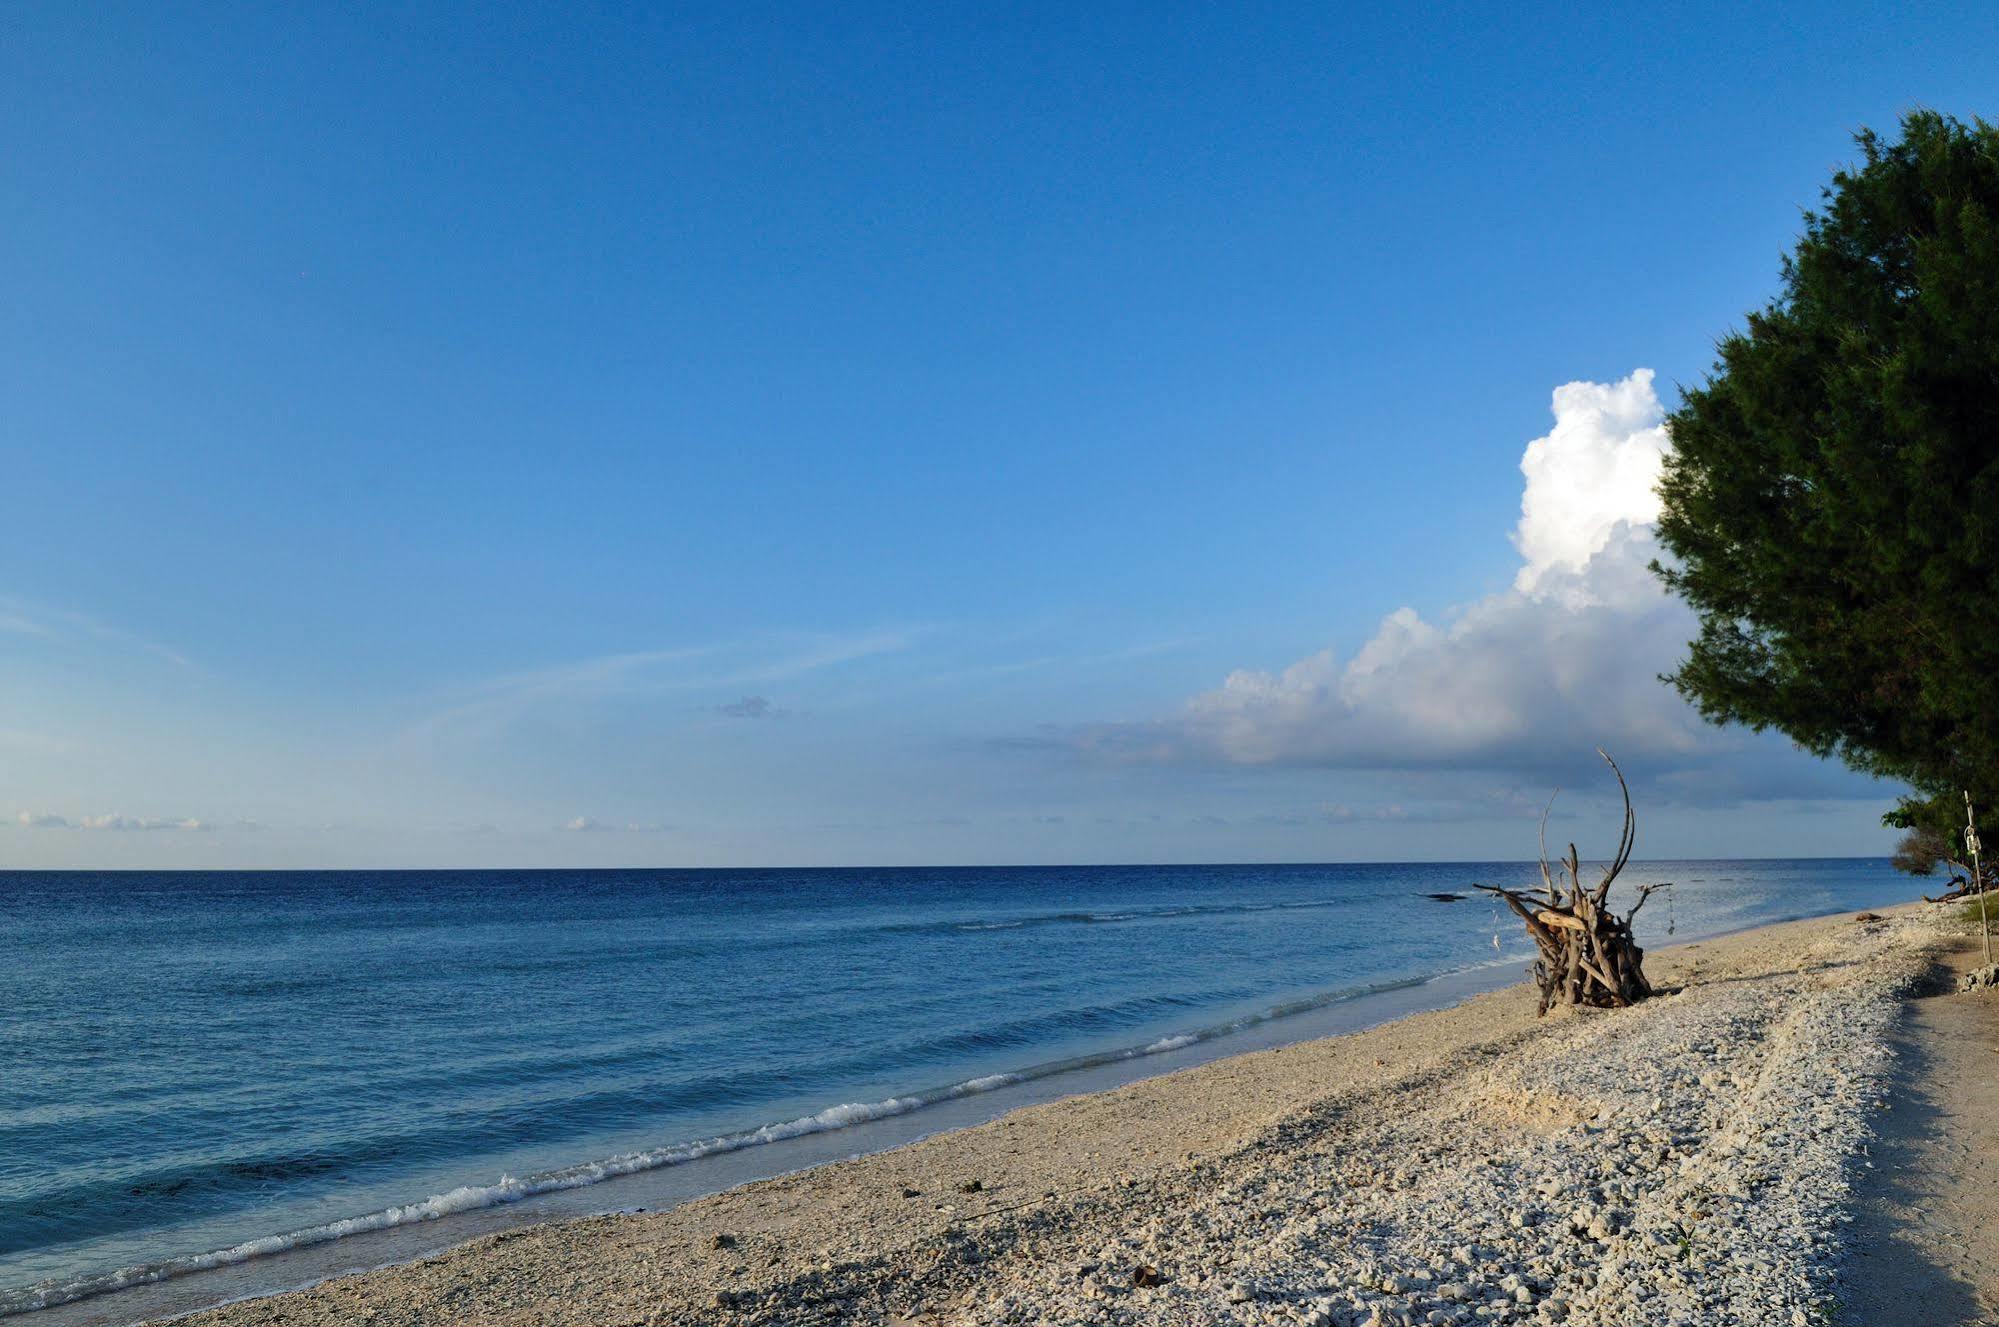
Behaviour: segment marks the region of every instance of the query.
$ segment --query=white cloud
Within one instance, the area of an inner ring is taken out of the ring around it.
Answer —
[[[495,738],[532,711],[614,698],[631,698],[765,685],[901,651],[921,632],[915,630],[882,629],[844,634],[793,633],[750,641],[597,656],[546,668],[491,677],[470,687],[469,698],[420,720],[407,731],[405,738],[425,743],[447,738]]]
[[[1527,748],[1609,745],[1622,751],[1684,755],[1704,736],[1699,719],[1659,678],[1690,634],[1691,618],[1652,583],[1646,563],[1656,550],[1649,531],[1625,526],[1577,572],[1551,567],[1531,594],[1514,589],[1482,599],[1445,624],[1427,622],[1411,608],[1397,609],[1348,661],[1326,650],[1275,673],[1241,669],[1188,706],[1185,725],[1232,762],[1329,764],[1368,767],[1517,762]]]
[[[1413,607],[1396,609],[1349,659],[1327,649],[1276,671],[1238,670],[1162,724],[1102,726],[1083,737],[1097,751],[1131,758],[1360,769],[1468,768],[1541,773],[1604,745],[1631,767],[1659,777],[1744,748],[1745,738],[1708,727],[1658,676],[1673,667],[1696,627],[1690,610],[1667,594],[1647,566],[1661,552],[1652,529],[1660,510],[1655,488],[1668,444],[1649,369],[1614,384],[1570,383],[1553,392],[1554,429],[1524,450],[1522,515],[1513,539],[1523,558],[1511,589],[1483,598],[1442,621],[1425,620]],[[1796,757],[1797,777],[1824,786],[1824,772],[1807,773]]]
[[[1389,804],[1368,808],[1358,808],[1344,804],[1329,804],[1322,809],[1322,818],[1328,821],[1342,823],[1364,820],[1387,821],[1406,821],[1412,818],[1407,809],[1399,804]]]
[[[576,833],[663,833],[670,827],[655,823],[642,824],[633,822],[621,823],[607,822],[586,816],[578,816],[560,826],[562,831]]]
[[[210,823],[195,818],[165,819],[126,816],[118,814],[107,814],[93,817],[86,817],[78,822],[80,828],[92,830],[127,831],[175,831],[206,832],[214,828]]]
[[[1240,670],[1187,706],[1184,731],[1228,761],[1378,767],[1519,763],[1536,750],[1605,744],[1628,753],[1684,755],[1699,743],[1702,726],[1686,705],[1656,679],[1691,633],[1691,615],[1665,593],[1649,572],[1664,435],[1650,371],[1641,370],[1615,385],[1572,383],[1555,390],[1555,429],[1528,444],[1521,465],[1526,481],[1516,542],[1524,558],[1512,589],[1479,600],[1445,623],[1428,622],[1412,607],[1395,610],[1349,660],[1328,649],[1275,672]]]
[[[48,639],[55,634],[47,625],[24,614],[9,600],[0,600],[0,632]]]
[[[1618,525],[1651,526],[1661,511],[1656,488],[1669,443],[1651,369],[1640,369],[1614,385],[1572,381],[1553,393],[1554,429],[1528,444],[1519,466],[1526,478],[1521,518],[1512,539],[1525,560],[1515,579],[1515,589],[1533,594],[1554,572],[1580,573],[1608,546]]]
[[[10,595],[0,595],[0,632],[33,637],[56,644],[92,641],[121,650],[151,653],[183,669],[193,669],[191,661],[175,649],[108,623],[88,613],[42,607]]]
[[[114,813],[83,817],[73,820],[58,814],[21,811],[17,817],[18,824],[34,828],[53,828],[101,831],[171,831],[206,832],[216,828],[210,822],[193,818],[167,818],[131,817]],[[239,827],[262,828],[251,822],[239,822]]]

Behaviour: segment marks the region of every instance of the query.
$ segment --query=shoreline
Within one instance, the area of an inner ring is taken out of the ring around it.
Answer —
[[[687,1150],[691,1156],[618,1169],[625,1156],[579,1164],[570,1170],[606,1169],[604,1176],[578,1184],[558,1184],[522,1197],[453,1206],[463,1190],[415,1201],[395,1212],[437,1211],[440,1215],[376,1224],[379,1212],[340,1222],[349,1232],[293,1243],[301,1232],[270,1236],[243,1247],[163,1260],[164,1275],[129,1267],[116,1274],[131,1279],[32,1308],[0,1313],[0,1321],[47,1327],[101,1327],[172,1320],[212,1308],[311,1288],[330,1279],[393,1269],[482,1237],[553,1222],[663,1211],[758,1181],[796,1175],[830,1163],[881,1153],[973,1127],[1026,1107],[1103,1092],[1233,1057],[1352,1033],[1459,1003],[1519,981],[1512,969],[1530,958],[1525,951],[1435,974],[1325,992],[1212,1028],[1004,1075],[970,1090],[938,1089],[907,1109],[881,1111],[867,1104],[828,1107],[821,1117],[852,1110],[857,1118],[828,1128],[792,1128],[821,1118],[767,1125],[736,1135],[661,1148],[661,1157]]]
[[[585,1191],[598,1201],[567,1210],[542,1211],[525,1204],[488,1210],[501,1218],[490,1231],[466,1230],[462,1219],[400,1228],[418,1239],[373,1258],[364,1235],[325,1246],[321,1268],[308,1271],[301,1256],[283,1255],[237,1266],[235,1279],[224,1268],[31,1312],[19,1320],[39,1324],[113,1323],[196,1313],[214,1323],[317,1321],[315,1316],[294,1317],[310,1299],[351,1294],[360,1286],[405,1278],[420,1269],[480,1260],[479,1250],[529,1240],[576,1237],[593,1244],[610,1234],[631,1236],[638,1230],[710,1220],[709,1208],[734,1206],[748,1193],[847,1186],[855,1169],[896,1169],[916,1155],[981,1152],[988,1137],[1059,1116],[1049,1148],[1064,1155],[1082,1147],[1101,1159],[1110,1143],[1100,1127],[1105,1111],[1117,1116],[1141,1098],[1146,1118],[1171,1120],[1176,1140],[1211,1136],[1225,1119],[1225,1133],[1241,1129],[1243,1100],[1264,1100],[1277,1117],[1308,1104],[1324,1082],[1298,1083],[1295,1074],[1281,1073],[1282,1087],[1255,1080],[1288,1054],[1347,1062],[1365,1043],[1390,1043],[1375,1065],[1409,1065],[1413,1053],[1430,1054],[1435,1023],[1448,1024],[1443,1039],[1456,1045],[1534,1033],[1564,1019],[1537,1022],[1509,957],[1472,972],[1432,979],[1407,989],[1329,1006],[1348,1026],[1306,1027],[1284,1020],[1262,1026],[1269,1043],[1261,1047],[1225,1036],[1157,1056],[1134,1072],[1131,1060],[1102,1065],[1079,1075],[1016,1085],[968,1101],[973,1110],[916,1114],[794,1141],[809,1155],[787,1157],[779,1144],[753,1149],[762,1163],[736,1167],[737,1178],[716,1173],[713,1184],[651,1202],[632,1201],[623,1188],[640,1177],[608,1181]],[[902,1225],[914,1207],[949,1225],[963,1210],[990,1208],[990,1199],[934,1200],[938,1185],[898,1184],[886,1214]],[[1663,975],[1702,949],[1795,929],[1827,926],[1824,918],[1761,925],[1658,949],[1649,957]],[[981,1183],[980,1194],[1003,1194],[1030,1207],[1051,1201],[1025,1194],[1018,1181]],[[712,1278],[715,1251],[695,1248],[689,1272]],[[611,1248],[570,1252],[611,1269],[623,1255]],[[1113,1131],[1129,1162],[1145,1155],[1122,1124]],[[558,1310],[503,1320],[567,1322]],[[687,1306],[708,1314],[729,1312],[711,1303]],[[436,1321],[419,1313],[393,1321]],[[1229,1083],[1219,1105],[1216,1079]],[[1044,1087],[1041,1101],[1021,1088]],[[900,1198],[911,1187],[926,1198]],[[869,1139],[869,1128],[892,1136]],[[242,1293],[226,1294],[231,1279]],[[590,1217],[608,1210],[627,1214]]]

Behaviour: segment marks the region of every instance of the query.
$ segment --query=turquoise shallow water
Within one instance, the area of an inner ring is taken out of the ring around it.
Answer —
[[[1531,863],[720,871],[0,874],[0,1312],[19,1311],[128,1283],[593,1182],[614,1175],[926,1108],[1076,1065],[1145,1057],[1383,987],[1522,956],[1521,933],[1484,900],[1434,906],[1411,895],[1534,878]],[[1647,943],[1895,901],[1913,891],[1880,860],[1635,863],[1626,882],[1677,881],[1639,917]]]

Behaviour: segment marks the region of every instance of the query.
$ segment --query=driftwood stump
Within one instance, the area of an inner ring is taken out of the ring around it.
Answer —
[[[1523,921],[1539,952],[1531,973],[1540,988],[1539,1014],[1558,1003],[1601,1007],[1630,1005],[1653,993],[1642,970],[1643,952],[1632,937],[1631,920],[1658,885],[1643,886],[1630,910],[1620,918],[1607,906],[1610,887],[1628,861],[1635,841],[1635,819],[1628,787],[1615,761],[1599,748],[1599,752],[1617,777],[1624,803],[1623,825],[1617,853],[1597,884],[1586,889],[1580,881],[1577,849],[1572,843],[1559,865],[1560,878],[1547,861],[1545,837],[1547,810],[1542,813],[1540,865],[1545,897],[1484,884],[1473,887],[1500,896]]]

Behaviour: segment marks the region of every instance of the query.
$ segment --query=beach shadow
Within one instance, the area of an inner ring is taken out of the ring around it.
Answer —
[[[1972,1287],[1955,1274],[1944,1237],[1927,1219],[1937,1197],[1932,1180],[1939,1103],[1924,1085],[1932,1079],[1933,1052],[1925,1046],[1916,1027],[1916,1001],[1950,997],[1954,974],[1939,964],[1910,993],[1911,1007],[1893,1036],[1897,1064],[1889,1084],[1889,1108],[1878,1115],[1869,1168],[1857,1168],[1853,1178],[1854,1218],[1846,1233],[1847,1254],[1838,1291],[1842,1312],[1837,1321],[1875,1327],[1965,1327],[1993,1321],[1972,1294]]]

